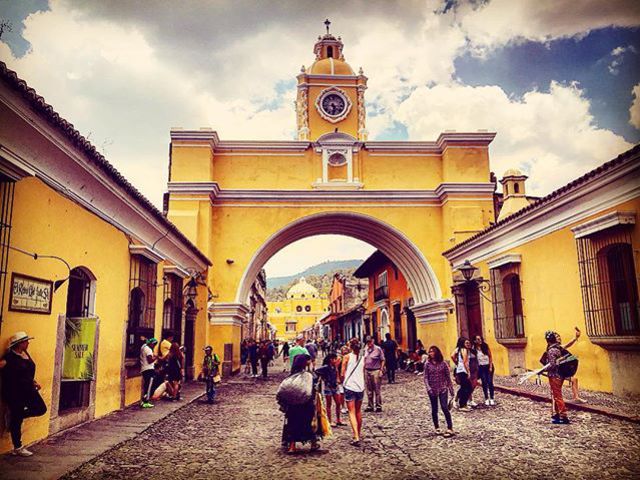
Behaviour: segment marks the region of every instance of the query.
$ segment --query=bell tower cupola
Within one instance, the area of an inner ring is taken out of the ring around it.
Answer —
[[[297,139],[316,141],[322,135],[332,132],[345,133],[360,141],[365,141],[367,137],[364,92],[367,87],[367,79],[361,68],[357,75],[345,59],[343,51],[344,47],[341,37],[335,37],[330,31],[331,22],[327,19],[324,23],[327,33],[318,37],[313,50],[316,59],[308,68],[303,66],[298,77],[298,93],[295,105],[297,116]]]

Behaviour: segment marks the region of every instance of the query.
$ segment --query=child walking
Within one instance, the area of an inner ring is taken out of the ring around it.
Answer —
[[[204,349],[205,355],[202,368],[203,368],[203,373],[206,383],[206,387],[207,403],[213,404],[216,392],[215,384],[219,381],[219,370],[220,360],[217,354],[213,354],[213,350],[211,346],[206,346]]]

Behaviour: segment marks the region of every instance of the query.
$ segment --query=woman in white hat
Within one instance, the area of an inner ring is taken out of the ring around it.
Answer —
[[[3,359],[2,378],[2,396],[9,409],[10,415],[10,428],[12,441],[14,446],[13,455],[24,456],[31,456],[32,452],[22,446],[21,435],[22,422],[25,418],[41,416],[48,410],[39,392],[40,386],[35,380],[35,372],[36,366],[27,351],[31,338],[24,332],[18,332],[10,338],[8,351]]]

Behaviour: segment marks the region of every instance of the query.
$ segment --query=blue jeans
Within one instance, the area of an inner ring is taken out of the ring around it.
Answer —
[[[437,395],[429,395],[431,406],[432,418],[435,428],[439,428],[438,409],[438,401],[443,412],[447,424],[447,428],[451,430],[453,428],[451,415],[448,408],[448,393],[446,390]]]
[[[479,365],[478,375],[482,383],[482,386],[485,399],[493,399],[494,397],[493,370],[492,372],[489,368],[489,365]]]
[[[207,376],[206,381],[206,393],[208,401],[212,403],[214,400],[216,392],[215,384],[212,377]]]

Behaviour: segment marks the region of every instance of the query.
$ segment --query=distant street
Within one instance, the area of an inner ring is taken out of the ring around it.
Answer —
[[[425,478],[638,478],[640,474],[640,425],[583,412],[573,412],[571,426],[555,426],[548,423],[549,405],[514,396],[497,396],[497,407],[481,407],[472,413],[454,413],[454,427],[460,433],[451,440],[434,435],[421,378],[404,373],[395,385],[384,385],[384,413],[365,413],[363,447],[351,447],[349,427],[336,428],[334,438],[323,441],[322,451],[312,454],[303,453],[292,456],[282,453],[279,447],[282,419],[274,398],[279,379],[273,378],[267,381],[234,379],[219,390],[218,404],[212,405],[194,403],[186,406],[136,438],[123,444],[65,477],[69,479],[107,478],[132,480],[160,478],[183,479],[228,478],[237,479],[305,479],[382,478],[386,479]]]

